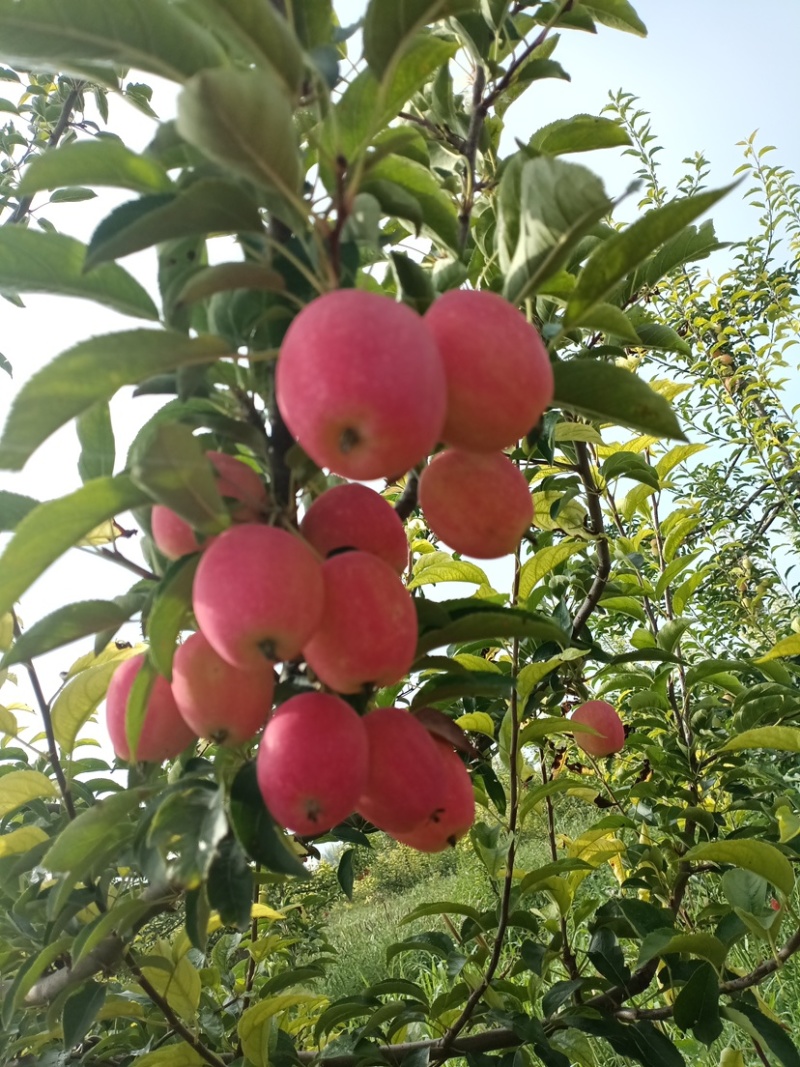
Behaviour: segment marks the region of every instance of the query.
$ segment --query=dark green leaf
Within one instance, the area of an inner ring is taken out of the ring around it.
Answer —
[[[217,854],[217,849],[229,831],[222,790],[204,783],[189,784],[170,793],[157,809],[148,827],[147,843],[156,848],[167,863],[171,882],[192,889],[197,888],[208,875]],[[252,877],[248,876],[248,891],[247,914],[248,919],[252,890]],[[224,890],[220,888],[220,896],[224,896]],[[209,903],[211,895],[209,885]]]
[[[505,274],[504,294],[513,304],[519,304],[562,266],[572,247],[612,208],[600,178],[582,166],[547,157],[530,160],[519,155],[505,170],[498,195],[499,218],[497,239],[500,265]]]
[[[185,929],[192,946],[202,953],[206,951],[208,936],[208,923],[211,911],[208,901],[205,886],[201,885],[194,889],[187,891],[185,897]]]
[[[393,251],[391,255],[392,264],[400,293],[404,301],[420,314],[424,314],[434,299],[435,295],[430,273],[414,260],[401,252]]]
[[[107,401],[100,401],[84,411],[76,420],[76,427],[81,449],[78,466],[82,481],[86,482],[95,478],[113,475],[115,459],[115,439]]]
[[[574,326],[601,332],[618,339],[626,345],[639,347],[640,341],[639,335],[626,314],[620,308],[613,304],[602,302],[591,307],[579,322],[573,323]]]
[[[93,1024],[98,1012],[103,1005],[106,993],[106,984],[89,980],[77,992],[71,995],[64,1004],[62,1020],[63,1024],[63,1039],[65,1049],[72,1049],[81,1043]]]
[[[593,419],[629,427],[644,433],[681,440],[686,439],[668,402],[639,377],[627,370],[598,360],[582,359],[556,363],[554,367],[555,385],[554,406],[561,406]]]
[[[639,344],[644,347],[677,352],[687,356],[691,354],[691,348],[680,336],[676,331],[648,316],[638,305],[634,305],[625,313],[639,339]]]
[[[568,644],[568,637],[558,626],[544,619],[529,613],[512,609],[500,610],[481,610],[452,620],[442,627],[424,632],[420,637],[417,649],[417,657],[439,647],[453,643],[485,639],[498,640],[507,637],[529,637],[544,642],[553,642],[563,645]]]
[[[191,611],[191,594],[193,581],[199,560],[199,556],[190,556],[179,560],[170,566],[160,583],[147,619],[147,634],[150,645],[149,655],[160,674],[171,680],[173,659],[179,634],[185,628],[187,619]]]
[[[44,233],[20,226],[4,226],[0,231],[0,289],[8,289],[18,293],[44,293],[89,299],[127,315],[154,320],[158,318],[158,312],[146,290],[121,267],[115,264],[106,264],[90,273],[85,273],[86,247],[75,239],[59,233]]]
[[[125,735],[128,748],[130,754],[128,762],[134,763],[137,759],[138,744],[147,714],[149,700],[158,677],[155,667],[149,657],[145,658],[135,676],[127,698],[125,713]]]
[[[654,489],[658,489],[660,485],[657,472],[640,454],[622,451],[613,454],[601,465],[600,472],[606,481],[621,477],[627,477],[651,485]]]
[[[244,930],[249,925],[253,892],[253,878],[244,853],[234,837],[228,836],[221,841],[208,873],[207,890],[209,904],[219,912],[222,924]]]
[[[630,145],[630,138],[622,126],[616,120],[585,114],[580,114],[568,119],[557,120],[539,129],[530,139],[528,146],[543,154],[552,155]]]
[[[688,263],[707,258],[714,251],[728,246],[717,241],[713,220],[707,220],[698,227],[689,225],[676,235],[668,240],[642,267],[643,283],[651,287],[656,285],[659,280],[671,271]]]
[[[0,558],[0,615],[11,609],[16,601],[45,570],[68,549],[98,525],[122,512],[147,503],[147,497],[124,474],[113,478],[95,480],[65,497],[41,504],[30,512],[18,525],[11,540]]]
[[[128,189],[144,194],[163,193],[172,189],[172,183],[163,167],[151,157],[135,153],[115,138],[105,137],[71,143],[36,156],[26,169],[18,188],[20,195],[29,195],[41,190],[59,189],[71,185],[107,186]]]
[[[299,857],[290,849],[289,840],[281,829],[275,823],[264,804],[257,782],[255,763],[250,762],[243,766],[232,783],[230,797],[230,819],[232,828],[241,845],[252,860],[277,873],[307,878],[309,875]]]
[[[88,75],[90,81],[101,82],[116,90],[119,83],[116,67],[133,68],[180,82],[199,70],[225,63],[224,53],[210,34],[182,14],[179,8],[161,0],[0,0],[0,34],[4,60],[21,69],[44,69]]]
[[[722,1016],[742,1029],[761,1045],[766,1046],[784,1067],[800,1067],[800,1055],[792,1039],[782,1026],[764,1014],[753,1004],[743,1000],[736,1000],[728,1007],[723,1007],[721,1011]]]
[[[371,0],[367,8],[364,23],[364,56],[370,69],[377,79],[382,80],[389,69],[397,64],[416,36],[427,25],[440,19],[476,9],[476,0],[404,0],[388,5],[382,0]]]
[[[647,35],[647,29],[628,0],[581,0],[581,7],[585,8],[593,17],[598,22],[614,29],[632,33],[643,37]]]
[[[0,490],[0,532],[13,531],[27,514],[39,506],[39,501],[21,494]]]
[[[275,271],[255,263],[247,262],[232,262],[203,268],[190,276],[182,285],[175,295],[175,304],[180,305],[202,300],[216,293],[240,289],[270,292],[285,292],[286,284],[282,276]]]
[[[172,331],[135,330],[91,338],[64,352],[30,379],[20,391],[13,405],[0,440],[0,469],[20,470],[38,446],[60,427],[99,401],[109,400],[123,385],[133,385],[157,375],[183,366],[211,362],[229,350],[223,339],[210,336],[191,338]]]
[[[466,672],[449,675],[440,675],[429,680],[416,692],[411,708],[417,708],[437,704],[448,705],[464,697],[491,696],[497,697],[507,695],[513,685],[511,677],[480,671]]]
[[[167,241],[189,237],[261,231],[262,225],[257,206],[240,185],[217,179],[202,179],[177,194],[150,196],[131,201],[115,209],[95,230],[87,250],[87,269],[92,270],[97,265]]]
[[[579,321],[593,305],[603,300],[615,285],[639,265],[646,257],[721,199],[734,187],[735,183],[721,189],[699,193],[693,196],[675,200],[661,207],[654,208],[633,224],[602,242],[592,254],[578,277],[578,282],[567,306],[566,321],[567,326]]]
[[[129,614],[113,601],[92,600],[67,605],[58,609],[30,627],[17,638],[0,663],[0,670],[13,664],[21,663],[111,626],[118,626],[127,621]]]
[[[597,970],[601,974],[615,985],[625,987],[630,979],[630,971],[625,962],[624,955],[616,937],[612,930],[607,925],[598,928],[593,932],[588,950],[589,959]]]
[[[404,156],[390,155],[381,159],[370,168],[365,189],[369,191],[373,181],[386,180],[399,186],[414,198],[419,205],[424,225],[439,240],[452,249],[458,250],[458,230],[457,213],[455,205],[428,167]]]
[[[57,190],[48,199],[48,203],[67,203],[80,202],[95,198],[97,195],[93,190],[83,187],[70,186],[70,187]]]
[[[611,1018],[597,1018],[579,1015],[569,1015],[569,1025],[591,1035],[605,1040],[619,1056],[632,1058],[646,1067],[685,1067],[685,1062],[681,1054],[671,1040],[662,1032],[648,1022],[640,1022],[633,1025],[624,1025]]]
[[[718,1038],[723,1031],[719,1013],[719,979],[713,966],[708,962],[702,962],[697,967],[676,998],[674,1005],[674,1022],[682,1030],[693,1029],[696,1037],[708,1045]]]
[[[337,881],[348,899],[352,900],[354,880],[354,876],[353,861],[355,857],[355,850],[351,848],[345,850],[340,857],[337,867]]]

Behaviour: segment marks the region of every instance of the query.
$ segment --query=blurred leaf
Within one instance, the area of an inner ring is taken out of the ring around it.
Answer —
[[[225,63],[224,54],[212,36],[164,0],[23,0],[0,0],[0,37],[5,61],[23,70],[40,69],[76,73],[114,89],[118,87],[117,67],[134,68],[178,82],[204,68]]]
[[[427,681],[416,693],[411,703],[411,708],[419,708],[434,704],[450,704],[463,697],[486,696],[500,697],[508,694],[512,686],[512,681],[510,677],[480,671],[439,675]]]
[[[100,523],[119,513],[146,503],[148,498],[124,474],[113,478],[95,480],[65,497],[39,505],[20,522],[0,558],[0,615],[10,610],[18,599],[43,572],[68,549]]]
[[[754,661],[758,663],[768,662],[774,659],[796,656],[800,655],[800,634],[794,634],[779,641],[765,654]]]
[[[568,643],[567,635],[554,623],[533,614],[515,609],[495,610],[489,609],[467,614],[448,622],[441,627],[423,632],[420,636],[417,648],[417,656],[446,645],[484,639],[496,642],[507,637],[532,637],[544,642],[551,641],[564,645]]]
[[[787,726],[768,726],[745,730],[733,736],[721,747],[720,752],[741,751],[753,749],[767,749],[775,751],[800,752],[800,728]]]
[[[559,362],[554,365],[555,387],[554,405],[561,406],[592,419],[608,422],[658,436],[681,440],[685,438],[670,404],[638,376],[622,368],[596,360],[573,359],[567,362]]]
[[[581,0],[581,7],[585,8],[598,22],[611,28],[635,34],[642,37],[647,36],[647,29],[628,0]]]
[[[0,818],[32,800],[42,798],[58,797],[58,792],[52,781],[39,771],[33,770],[20,770],[9,772],[0,778]]]
[[[28,458],[57,429],[99,401],[108,400],[124,385],[133,385],[178,367],[210,362],[228,352],[228,345],[220,338],[209,336],[191,338],[175,332],[142,329],[95,337],[79,343],[56,358],[26,382],[13,404],[0,440],[0,468],[20,471]],[[119,509],[138,506],[138,501]]]
[[[265,806],[257,783],[255,764],[251,762],[244,765],[233,780],[230,796],[230,821],[237,838],[249,857],[257,863],[263,864],[268,870],[308,879],[309,875],[298,856],[292,851],[287,837],[274,821]]]
[[[800,1055],[792,1039],[780,1025],[768,1017],[753,1004],[741,998],[721,1008],[721,1015],[741,1029],[761,1046],[765,1047],[786,1067],[800,1067]]]
[[[345,850],[341,855],[337,867],[337,881],[348,899],[352,901],[354,881],[355,876],[353,866],[353,861],[355,857],[355,850],[351,848]]]
[[[114,471],[115,457],[115,441],[108,403],[104,401],[100,401],[88,408],[76,419],[76,427],[81,449],[78,466],[82,481],[86,482],[95,478],[112,476]]]
[[[121,267],[115,264],[106,264],[90,272],[86,272],[86,247],[74,238],[58,233],[44,233],[20,226],[4,226],[0,231],[0,289],[9,289],[18,293],[43,293],[88,299],[126,315],[153,320],[158,319],[158,312],[146,290]]]
[[[221,841],[217,847],[217,853],[208,871],[207,891],[209,905],[218,911],[223,925],[232,926],[240,930],[247,929],[250,922],[253,893],[253,875],[241,848],[233,836],[228,836]]]
[[[22,195],[29,195],[41,190],[51,190],[75,185],[106,186],[129,189],[144,194],[167,192],[174,186],[162,166],[150,157],[133,152],[120,141],[113,138],[97,138],[89,140],[72,142],[34,157],[26,168],[17,190]]]
[[[528,142],[529,147],[548,155],[554,155],[630,145],[630,138],[625,130],[617,121],[603,117],[584,114],[580,114],[567,119],[559,119],[539,129]]]
[[[271,292],[286,292],[286,284],[282,276],[275,271],[256,263],[246,262],[234,262],[210,266],[193,273],[176,294],[175,304],[186,304],[201,300],[216,293],[238,289]]]
[[[69,996],[64,1005],[62,1017],[64,1047],[71,1050],[81,1043],[94,1024],[97,1014],[104,1003],[107,985],[90,980],[83,985],[79,991]]]
[[[390,67],[396,65],[418,33],[427,25],[440,19],[476,9],[476,0],[407,0],[387,6],[383,0],[370,0],[364,20],[364,57],[371,71],[379,80],[383,79]]]
[[[263,227],[257,206],[240,184],[218,179],[203,179],[176,193],[146,196],[125,203],[113,210],[95,229],[86,252],[86,269],[92,271],[101,264],[167,241],[197,236],[212,236],[235,233],[260,232]]]
[[[0,532],[13,531],[26,515],[38,507],[40,502],[32,498],[17,493],[0,490]]]
[[[25,854],[48,839],[48,835],[44,830],[37,826],[30,825],[4,832],[0,837],[0,859],[12,856]]]
[[[191,611],[192,602],[191,595],[194,578],[199,560],[199,556],[189,556],[181,559],[172,564],[160,582],[147,619],[147,636],[149,643],[149,655],[159,673],[171,681],[173,660],[179,635],[186,627],[186,623]]]
[[[70,604],[58,609],[23,632],[0,662],[0,670],[16,663],[21,663],[113,625],[118,626],[127,621],[129,614],[114,601],[93,600]]]
[[[111,678],[120,662],[142,651],[141,646],[117,649],[112,646],[110,650],[98,657],[90,654],[84,667],[71,675],[63,689],[58,693],[52,705],[51,712],[54,734],[61,749],[67,756],[72,753],[79,733],[105,696]]]

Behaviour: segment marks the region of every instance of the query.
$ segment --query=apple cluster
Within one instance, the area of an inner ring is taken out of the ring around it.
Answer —
[[[246,462],[221,452],[208,452],[221,495],[228,500],[232,522],[224,532],[201,541],[189,524],[163,504],[152,507],[153,542],[169,560],[200,552],[191,602],[198,629],[176,649],[171,682],[159,675],[150,691],[136,751],[139,761],[173,759],[198,736],[235,747],[260,735],[256,774],[265,803],[276,820],[298,835],[324,833],[355,811],[379,828],[417,849],[433,852],[456,842],[474,821],[474,800],[469,776],[453,745],[432,733],[406,708],[378,708],[360,716],[346,698],[400,682],[412,668],[417,641],[417,612],[402,577],[410,559],[405,529],[395,509],[363,480],[397,477],[424,462],[443,443],[420,476],[419,499],[431,529],[457,551],[486,559],[511,552],[532,521],[531,495],[524,477],[503,452],[535,424],[552,398],[553,380],[547,353],[538,335],[519,312],[493,293],[453,291],[438,299],[423,318],[385,295],[344,289],[315,299],[297,316],[287,332],[277,363],[275,397],[292,436],[318,465],[352,481],[329,488],[313,501],[296,527],[274,509],[261,478]],[[118,757],[130,759],[125,723],[128,700],[144,656],[127,659],[114,674],[107,697],[107,727]],[[273,711],[276,664],[304,660],[315,688],[284,701]]]

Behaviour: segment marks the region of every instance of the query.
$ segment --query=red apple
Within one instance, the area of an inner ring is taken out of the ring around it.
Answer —
[[[445,794],[440,755],[436,742],[427,730],[410,711],[391,707],[372,710],[363,720],[369,745],[369,764],[367,784],[357,804],[358,812],[381,830],[391,833],[410,831],[445,805]]]
[[[257,761],[257,779],[265,804],[277,822],[298,834],[314,835],[325,832],[351,814],[367,780],[368,746],[363,721],[347,703],[334,695],[312,692],[293,697],[278,708],[268,722],[259,747]]]
[[[409,555],[408,543],[402,522],[393,508],[379,493],[361,484],[349,483],[329,488],[311,504],[300,525],[300,532],[323,558],[335,551],[347,548],[368,552],[381,558],[400,574],[407,568]]]
[[[442,438],[446,443],[470,450],[493,452],[512,445],[536,425],[553,398],[554,380],[548,353],[538,333],[515,307],[491,291],[451,290],[439,297],[426,312],[424,319],[439,349],[447,381],[447,412]]]
[[[205,454],[216,470],[217,487],[221,495],[235,502],[232,508],[232,516],[235,522],[255,522],[266,509],[268,499],[265,487],[255,470],[242,461],[225,453],[210,451]],[[210,539],[201,546],[190,524],[165,505],[155,504],[151,513],[151,527],[153,539],[160,552],[169,559],[174,560],[207,547]]]
[[[163,676],[157,676],[149,697],[136,752],[136,761],[149,762],[159,762],[177,757],[197,736],[180,715],[168,681]],[[129,761],[131,756],[126,735],[126,715],[128,699],[135,679],[145,660],[145,653],[126,659],[118,666],[111,679],[106,696],[106,724],[115,754],[122,760]]]
[[[400,842],[419,851],[436,852],[455,846],[458,840],[466,834],[472,825],[475,815],[474,794],[470,777],[462,761],[454,749],[448,744],[437,740],[435,743],[439,752],[440,764],[439,776],[445,791],[443,806],[411,831],[392,835]]]
[[[587,701],[574,710],[570,717],[572,721],[591,727],[595,730],[595,734],[581,731],[574,734],[575,743],[586,753],[595,757],[604,757],[618,752],[623,748],[625,740],[624,726],[615,708],[610,704],[601,700]]]
[[[347,478],[362,481],[403,474],[427,456],[440,438],[445,415],[445,383],[442,365],[435,343],[421,318],[408,307],[381,294],[346,288],[328,293],[308,304],[293,321],[282,344],[276,372],[277,403],[288,428],[309,456],[319,465]]]
[[[532,497],[525,477],[504,453],[472,453],[457,449],[447,449],[433,458],[420,477],[419,492],[420,505],[431,531],[452,549],[467,556],[483,559],[498,558],[513,552],[533,519]]]
[[[385,686],[401,680],[411,668],[417,643],[417,617],[412,598],[392,568],[380,558],[364,552],[353,551],[339,554],[325,561],[322,567],[324,578],[324,610],[321,623],[302,651],[309,666],[324,684],[341,693],[357,693],[370,684]]]
[[[204,635],[198,631],[190,636],[176,651],[173,664],[172,693],[183,719],[197,735],[227,746],[236,746],[249,740],[263,727],[271,710],[274,688],[273,668],[265,659],[246,671],[231,665],[216,653]]]
[[[244,524],[231,527],[215,538],[201,556],[193,587],[193,607],[200,629],[216,652],[230,664],[247,670],[268,660],[272,662],[294,658],[316,630],[321,620],[323,607],[323,582],[321,562],[315,553],[300,537],[277,528],[258,524]]]

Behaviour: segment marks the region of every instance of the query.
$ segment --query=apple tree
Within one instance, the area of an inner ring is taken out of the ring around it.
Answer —
[[[563,117],[512,146],[503,137],[507,108],[565,76],[572,30],[647,33],[628,0],[371,0],[359,24],[340,26],[329,0],[0,0],[0,73],[12,94],[0,140],[0,288],[13,303],[36,291],[96,302],[146,323],[77,343],[23,385],[0,437],[0,466],[16,472],[54,432],[74,422],[81,445],[78,489],[42,503],[21,492],[0,493],[3,700],[0,716],[0,954],[3,1063],[126,1067],[386,1062],[414,1067],[465,1057],[472,1066],[800,1063],[781,984],[800,946],[794,874],[800,838],[796,596],[777,536],[797,548],[797,430],[781,379],[797,322],[797,278],[789,253],[800,219],[798,186],[750,140],[743,146],[751,197],[769,205],[752,242],[726,253],[706,215],[730,189],[707,189],[702,155],[672,197],[660,182],[649,121],[631,96],[617,94],[604,115]],[[355,847],[368,848],[382,829],[416,849],[446,848],[464,835],[494,888],[491,908],[466,900],[429,902],[411,916],[426,928],[391,948],[385,979],[338,999],[327,992],[325,926],[286,901],[330,843],[343,843],[337,881],[352,892]],[[55,560],[86,544],[132,577],[124,594],[65,604],[23,628],[15,605]],[[177,109],[139,154],[103,128],[110,92],[149,112],[150,92],[128,69],[178,84]],[[37,197],[80,200],[109,187],[133,193],[81,243],[35,213]],[[119,457],[108,402],[126,386],[165,401]],[[575,153],[623,148],[644,181],[616,199]],[[406,955],[443,961],[449,983],[435,999],[390,962]],[[63,685],[48,699],[36,660],[63,653]],[[26,729],[14,687],[26,673],[42,731]],[[152,249],[151,294],[118,261]],[[520,845],[534,833],[546,838],[549,862],[525,869]],[[570,837],[562,812],[578,801],[586,806],[585,828]],[[86,753],[107,730],[117,759]],[[114,521],[130,512],[142,557]],[[702,273],[714,252],[729,257],[719,278]],[[510,555],[509,574],[481,561]],[[136,645],[118,635],[133,620]]]

